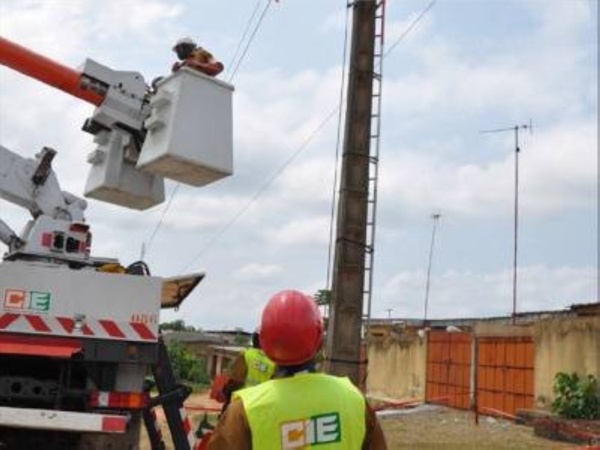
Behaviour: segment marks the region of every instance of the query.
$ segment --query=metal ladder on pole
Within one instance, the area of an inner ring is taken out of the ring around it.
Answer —
[[[375,31],[373,71],[373,82],[370,143],[371,153],[369,160],[368,198],[367,217],[366,244],[364,272],[363,309],[363,337],[366,337],[366,330],[368,329],[371,315],[374,257],[376,229],[378,171],[381,125],[382,91],[382,81],[384,50],[385,0],[377,0],[375,23]]]

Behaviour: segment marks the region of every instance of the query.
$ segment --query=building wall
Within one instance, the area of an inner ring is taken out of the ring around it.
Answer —
[[[548,408],[553,400],[553,380],[556,373],[561,372],[576,372],[581,375],[592,374],[600,378],[600,316],[591,316],[589,317],[573,317],[549,319],[537,322],[533,326],[533,333],[535,345],[535,374],[534,383],[536,407]]]
[[[407,335],[393,337],[389,336],[383,339],[372,339],[368,347],[368,365],[367,390],[370,395],[398,399],[407,399],[424,400],[425,394],[426,346],[426,340],[416,335]]]
[[[236,349],[229,352],[223,350],[219,351],[214,349],[214,343],[210,342],[186,342],[184,341],[180,343],[189,350],[195,357],[203,362],[207,375],[211,378],[227,370],[239,353]]]
[[[540,319],[521,326],[510,326],[482,321],[474,327],[474,334],[480,336],[498,336],[503,337],[532,336],[534,344],[534,384],[535,406],[539,408],[549,408],[553,400],[553,382],[555,374],[559,372],[576,372],[581,375],[592,374],[600,378],[600,316],[578,316],[566,315]],[[368,347],[368,365],[367,388],[369,394],[397,399],[409,399],[424,400],[425,390],[427,351],[427,339],[418,337],[411,328],[398,332],[392,329],[371,337]]]

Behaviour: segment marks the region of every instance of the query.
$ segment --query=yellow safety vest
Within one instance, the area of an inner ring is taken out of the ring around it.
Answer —
[[[245,380],[244,387],[254,386],[264,382],[270,380],[275,370],[275,364],[266,356],[262,350],[255,348],[251,348],[244,351],[244,357],[247,369],[247,372]]]
[[[251,388],[239,390],[233,396],[242,400],[252,435],[252,449],[259,450],[305,449],[316,447],[320,450],[357,450],[361,448],[365,437],[366,406],[364,397],[360,392],[348,379],[319,373],[301,373],[291,377],[272,380]]]

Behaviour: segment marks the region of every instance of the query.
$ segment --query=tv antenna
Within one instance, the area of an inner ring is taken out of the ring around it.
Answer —
[[[532,121],[530,120],[528,124],[520,124],[510,127],[493,129],[480,131],[480,133],[498,133],[512,131],[514,132],[515,140],[515,155],[514,184],[514,235],[513,258],[513,275],[512,298],[512,319],[514,324],[516,320],[517,308],[517,276],[518,254],[518,223],[519,201],[519,155],[520,151],[519,140],[519,130],[528,130],[532,135],[533,131]]]

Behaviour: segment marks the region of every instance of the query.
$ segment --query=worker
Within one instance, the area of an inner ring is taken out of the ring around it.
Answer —
[[[226,409],[231,399],[233,392],[242,388],[254,386],[266,381],[270,380],[275,370],[275,365],[265,354],[261,348],[260,341],[260,330],[258,327],[251,337],[252,347],[242,351],[234,362],[230,370],[229,379],[223,388],[222,392],[225,402],[222,411]]]
[[[172,72],[176,72],[182,67],[186,66],[199,71],[205,74],[213,77],[221,73],[224,67],[222,63],[216,60],[212,54],[196,44],[194,40],[188,37],[183,38],[178,40],[173,48],[180,62],[175,62],[172,67]]]
[[[205,442],[209,450],[251,450],[305,448],[325,444],[327,449],[348,449],[386,450],[387,446],[379,422],[360,391],[348,379],[316,372],[314,359],[322,343],[323,335],[323,321],[317,305],[312,298],[298,291],[289,290],[277,293],[269,300],[262,313],[260,342],[266,355],[278,365],[277,377],[262,384],[234,392],[231,404],[221,418],[212,434]]]

